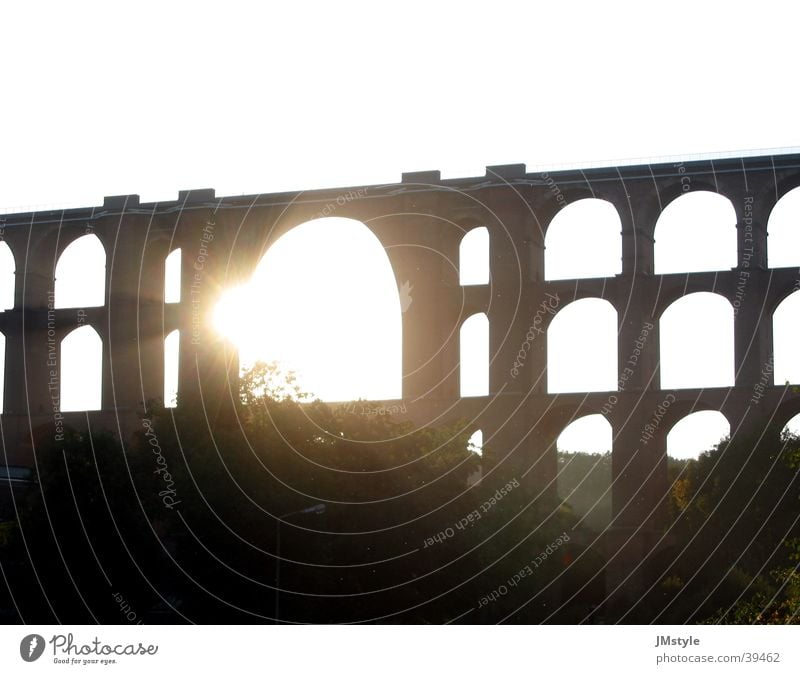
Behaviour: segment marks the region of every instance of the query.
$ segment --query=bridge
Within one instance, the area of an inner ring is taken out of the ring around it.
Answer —
[[[14,256],[14,305],[0,314],[0,329],[6,342],[2,426],[5,464],[18,470],[32,466],[35,448],[60,436],[66,426],[110,430],[124,439],[140,427],[138,416],[150,400],[164,396],[165,337],[179,334],[178,405],[203,405],[212,418],[225,412],[236,389],[239,369],[236,351],[212,326],[211,314],[226,289],[245,282],[270,246],[289,230],[312,219],[333,215],[363,222],[384,247],[400,290],[413,287],[413,300],[402,314],[402,401],[369,401],[369,405],[399,406],[418,425],[465,419],[484,435],[483,479],[492,484],[518,478],[531,496],[556,493],[556,439],[570,422],[588,414],[603,414],[613,428],[613,521],[602,542],[614,557],[607,583],[618,585],[659,538],[665,515],[667,491],[666,434],[692,410],[719,410],[738,434],[763,430],[773,421],[779,427],[800,411],[800,393],[772,381],[772,315],[783,300],[800,287],[799,267],[769,268],[767,257],[768,220],[777,202],[800,183],[800,154],[531,173],[522,165],[489,166],[484,176],[443,180],[437,171],[405,173],[399,183],[299,192],[219,197],[210,189],[182,191],[174,201],[142,204],[137,195],[106,197],[102,205],[77,209],[8,214],[0,218],[0,235]],[[659,375],[659,320],[672,303],[694,292],[716,293],[735,309],[733,386],[661,389]],[[547,386],[548,328],[563,309],[584,298],[604,298],[617,312],[617,390],[551,393]],[[737,262],[730,270],[656,274],[655,227],[664,208],[684,195],[703,190],[728,198],[736,214]],[[600,278],[546,280],[545,241],[549,225],[562,210],[583,199],[600,199],[614,206],[621,225],[621,272]],[[60,410],[60,344],[74,330],[90,325],[102,342],[101,408],[84,413]],[[54,300],[56,265],[67,247],[85,235],[96,235],[107,253],[102,306],[60,307]],[[477,313],[488,320],[490,358],[487,395],[461,397],[459,337],[462,324]],[[488,231],[490,283],[462,286],[459,276],[459,251],[464,238],[482,227]],[[181,301],[165,302],[165,264],[169,254],[181,249]]]

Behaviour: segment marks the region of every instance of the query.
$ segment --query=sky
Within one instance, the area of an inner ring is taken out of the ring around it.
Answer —
[[[524,162],[533,167],[800,145],[794,73],[797,11],[784,3],[708,2],[650,8],[647,3],[405,2],[394,7],[369,3],[292,3],[204,2],[45,2],[2,4],[0,23],[3,27],[1,208],[57,203],[100,204],[104,195],[138,193],[144,199],[174,199],[179,189],[214,187],[220,195],[398,181],[403,171],[438,169],[447,177],[483,175],[485,165]]]
[[[444,178],[483,175],[486,165],[526,162],[529,170],[703,156],[710,153],[757,154],[772,148],[800,148],[795,79],[797,10],[783,3],[714,2],[650,7],[645,3],[411,2],[394,7],[372,3],[203,3],[126,3],[74,2],[4,3],[0,9],[4,45],[0,76],[0,213],[46,207],[99,205],[105,195],[137,193],[144,201],[176,199],[178,190],[212,187],[221,195],[396,182],[404,171],[440,169]]]

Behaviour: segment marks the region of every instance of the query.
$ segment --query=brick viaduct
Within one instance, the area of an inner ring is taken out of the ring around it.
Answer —
[[[800,394],[770,381],[758,405],[751,400],[772,354],[772,312],[798,285],[798,268],[768,269],[766,258],[767,220],[778,199],[800,183],[800,154],[553,172],[549,174],[526,173],[525,165],[489,166],[484,177],[444,180],[435,171],[404,174],[401,183],[343,189],[216,198],[213,190],[184,191],[175,202],[141,203],[136,195],[107,197],[101,207],[5,215],[1,233],[15,257],[15,307],[0,314],[0,330],[6,337],[5,397],[2,418],[5,464],[31,465],[34,446],[57,433],[57,393],[51,387],[48,344],[58,343],[81,322],[92,325],[103,340],[102,411],[64,413],[64,424],[109,428],[125,436],[138,426],[137,415],[146,400],[163,396],[164,335],[180,329],[179,404],[201,404],[213,413],[228,397],[238,369],[236,356],[210,325],[210,314],[223,290],[246,279],[271,243],[293,227],[324,214],[361,220],[383,244],[398,282],[413,285],[413,303],[403,315],[403,401],[418,424],[463,417],[484,434],[484,476],[500,479],[524,475],[530,494],[555,493],[556,438],[571,420],[604,410],[613,429],[613,528],[606,534],[609,548],[628,561],[638,559],[658,534],[666,490],[665,437],[671,426],[692,410],[720,410],[737,433],[762,428],[772,419],[780,426],[800,410]],[[509,373],[537,309],[548,293],[560,296],[560,309],[577,298],[604,297],[616,308],[618,320],[618,363],[622,371],[646,322],[654,326],[622,391],[549,395],[546,383],[546,339],[534,339],[519,377]],[[658,317],[677,298],[695,291],[713,291],[738,304],[735,325],[735,386],[726,388],[660,390]],[[654,274],[654,229],[661,211],[688,188],[727,196],[737,213],[738,268],[717,272],[659,275]],[[544,236],[550,222],[563,205],[588,197],[610,201],[621,218],[622,272],[608,278],[544,281]],[[89,232],[97,235],[107,252],[105,307],[49,309],[56,260],[69,243]],[[459,327],[476,312],[486,312],[490,328],[489,396],[468,398],[459,397]],[[458,272],[459,245],[466,231],[485,226],[490,234],[491,284],[461,287]],[[164,264],[168,252],[182,248],[181,303],[164,303]],[[668,395],[671,403],[646,446],[639,442],[644,429]],[[741,269],[749,272],[745,296],[736,298]]]

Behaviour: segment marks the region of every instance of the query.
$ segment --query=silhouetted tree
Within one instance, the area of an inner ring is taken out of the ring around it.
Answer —
[[[244,375],[234,415],[217,415],[213,425],[203,410],[187,405],[166,409],[154,403],[132,441],[121,442],[110,435],[69,433],[66,439],[37,451],[39,483],[28,499],[18,523],[5,529],[0,557],[21,618],[29,622],[128,622],[131,614],[148,621],[243,622],[272,620],[276,613],[276,577],[280,581],[279,618],[287,621],[337,622],[350,621],[445,622],[465,613],[475,622],[489,622],[519,608],[513,619],[527,622],[544,618],[553,608],[552,591],[545,588],[559,566],[525,580],[525,590],[509,601],[475,609],[481,596],[504,582],[565,529],[566,514],[548,504],[525,502],[521,491],[505,493],[468,526],[461,521],[496,496],[495,487],[466,486],[480,459],[468,449],[464,424],[417,430],[384,414],[358,414],[359,405],[330,405],[308,399],[274,364],[259,364]],[[518,607],[544,587],[542,598]],[[280,565],[275,556],[280,541]]]

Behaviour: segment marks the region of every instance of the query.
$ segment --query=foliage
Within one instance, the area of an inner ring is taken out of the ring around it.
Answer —
[[[168,410],[153,403],[133,439],[66,431],[63,440],[36,449],[38,483],[30,491],[17,522],[5,523],[0,531],[0,562],[10,593],[0,594],[0,618],[35,623],[76,623],[145,621],[223,623],[286,621],[443,623],[457,618],[461,622],[695,622],[766,623],[797,622],[799,589],[797,571],[800,440],[768,429],[758,438],[736,436],[695,460],[667,462],[671,491],[663,547],[643,559],[644,595],[610,604],[605,599],[605,560],[591,547],[610,516],[610,455],[559,455],[563,503],[543,493],[532,500],[522,477],[492,472],[470,487],[481,460],[468,449],[466,424],[417,429],[389,415],[354,414],[352,405],[329,405],[304,395],[292,377],[273,364],[259,364],[243,376],[240,397],[210,420],[202,408],[186,404]]]
[[[149,621],[243,622],[280,620],[323,622],[375,621],[446,622],[475,606],[477,599],[513,574],[564,530],[568,516],[546,503],[522,501],[518,494],[506,493],[479,519],[460,529],[455,525],[490,500],[499,485],[466,486],[480,464],[476,454],[468,450],[465,424],[417,430],[386,415],[354,415],[352,407],[312,401],[275,364],[259,364],[242,378],[241,396],[231,414],[219,414],[213,428],[203,410],[186,404],[168,410],[153,403],[131,443],[105,435],[68,434],[66,439],[38,452],[40,487],[31,493],[20,521],[0,555],[26,622],[128,622],[115,595],[122,595],[139,618]],[[516,620],[528,621],[553,609],[542,600],[520,611]],[[479,623],[500,618],[510,609],[491,606],[473,618]],[[430,545],[425,542],[447,530],[457,530],[459,535]],[[547,584],[546,573],[525,583],[530,592]],[[276,577],[282,590],[276,610]],[[520,592],[519,602],[532,595]]]
[[[793,539],[785,544],[791,552],[790,557],[793,564],[787,567],[773,569],[769,574],[771,582],[756,592],[751,597],[738,600],[730,608],[717,611],[708,622],[726,624],[798,624],[800,620],[800,554],[800,539]]]
[[[665,534],[674,544],[663,552],[652,568],[652,589],[640,604],[637,616],[640,621],[679,622],[749,622],[797,621],[796,607],[797,595],[796,546],[786,544],[800,534],[797,523],[800,512],[800,485],[798,481],[798,438],[769,427],[757,436],[733,436],[673,473],[669,524]]]

